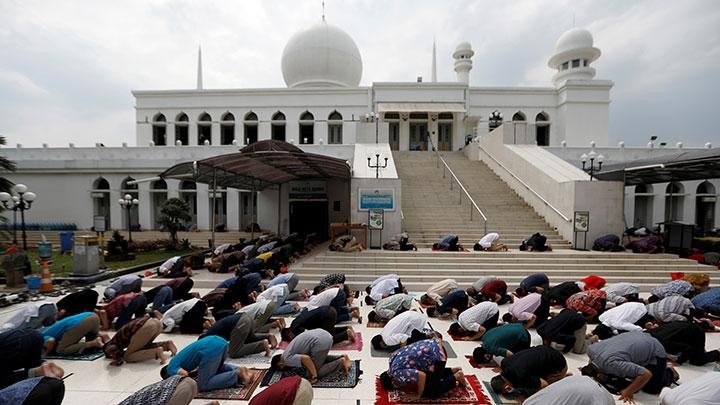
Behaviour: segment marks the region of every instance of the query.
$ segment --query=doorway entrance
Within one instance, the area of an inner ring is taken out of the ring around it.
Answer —
[[[399,122],[389,122],[389,142],[391,150],[399,150]]]
[[[409,137],[409,150],[414,151],[427,151],[427,122],[410,122],[409,127],[410,132]]]
[[[321,241],[328,239],[328,230],[329,226],[328,219],[328,201],[291,201],[289,204],[290,230],[290,234],[296,232],[302,234],[316,233]]]
[[[439,122],[438,127],[438,151],[452,151],[452,122]]]

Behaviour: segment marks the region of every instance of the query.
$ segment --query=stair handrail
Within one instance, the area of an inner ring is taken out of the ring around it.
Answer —
[[[531,187],[516,175],[508,168],[496,159],[482,146],[478,144],[478,147],[491,159],[509,174],[518,182],[528,190],[532,193],[546,205],[559,215],[561,218],[567,222],[571,222],[572,220],[555,207]]]
[[[433,151],[435,151],[437,159],[437,166],[439,169],[439,162],[442,162],[444,166],[443,170],[443,178],[445,178],[445,169],[451,174],[450,190],[453,190],[453,179],[458,185],[462,192],[460,195],[460,205],[462,201],[463,192],[470,202],[470,220],[473,221],[473,210],[479,213],[483,220],[484,234],[487,234],[487,217],[479,207],[445,160],[440,154],[438,149],[428,133],[427,137]]]

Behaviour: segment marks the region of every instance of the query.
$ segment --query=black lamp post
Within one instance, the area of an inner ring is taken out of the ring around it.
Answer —
[[[123,198],[119,199],[118,202],[122,208],[126,210],[127,222],[128,232],[129,236],[128,241],[130,242],[132,241],[131,224],[131,210],[133,206],[137,206],[139,204],[139,200],[135,198],[134,200],[130,194],[126,194]]]
[[[23,243],[23,250],[27,250],[27,239],[24,212],[30,209],[33,201],[36,199],[37,195],[35,193],[28,191],[27,185],[21,184],[17,184],[11,189],[14,195],[4,192],[0,193],[0,200],[5,208],[14,211],[13,238],[13,243],[17,245],[16,214],[19,209],[21,216],[21,227]]]
[[[489,124],[490,130],[492,130],[498,127],[502,124],[503,120],[503,114],[496,110],[491,113],[489,117]]]
[[[379,169],[383,167],[383,169],[387,167],[388,158],[384,158],[384,164],[380,165],[379,154],[376,154],[376,161],[375,165],[371,165],[371,157],[368,157],[368,167],[376,169],[376,179],[379,178]]]
[[[589,153],[581,155],[582,169],[590,175],[590,181],[592,181],[594,173],[601,171],[602,165],[605,157],[601,154],[598,155],[595,151],[591,150]],[[589,161],[589,167],[586,167],[588,159]],[[597,166],[594,164],[597,160]]]

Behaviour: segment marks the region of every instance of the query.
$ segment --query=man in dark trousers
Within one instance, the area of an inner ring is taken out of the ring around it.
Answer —
[[[553,342],[564,346],[563,353],[567,353],[572,349],[573,353],[580,354],[585,353],[587,347],[586,334],[587,324],[585,319],[581,314],[571,310],[565,309],[558,314],[536,328],[536,330],[543,340],[543,344],[548,346]]]
[[[676,362],[681,364],[689,360],[690,364],[697,366],[701,366],[707,363],[720,360],[720,352],[717,350],[706,351],[705,346],[706,341],[705,330],[702,325],[691,321],[674,321],[646,331],[658,340],[663,346],[667,352],[678,356]]]
[[[523,350],[503,359],[500,365],[502,370],[500,375],[491,378],[491,387],[498,394],[508,393],[512,390],[524,396],[528,397],[543,388],[567,376],[568,367],[565,357],[557,351],[547,346],[536,346],[528,349]]]
[[[301,311],[293,320],[288,328],[281,329],[281,339],[285,341],[290,342],[298,335],[306,330],[313,329],[323,329],[330,333],[333,337],[333,344],[348,340],[352,343],[355,339],[355,333],[352,327],[335,327],[337,320],[337,313],[336,309],[330,306],[323,306],[310,310]]]

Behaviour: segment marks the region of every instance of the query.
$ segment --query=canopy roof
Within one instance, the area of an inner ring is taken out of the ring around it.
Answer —
[[[285,142],[273,140],[266,140],[254,143],[244,148],[240,152],[236,153],[221,155],[197,161],[180,163],[164,171],[159,177],[166,179],[192,180],[199,183],[213,184],[213,179],[217,181],[217,186],[245,189],[262,190],[271,186],[296,180],[311,179],[349,179],[351,174],[349,165],[344,160],[322,155],[307,153],[295,146]]]
[[[594,174],[600,180],[624,181],[626,185],[631,185],[670,182],[675,181],[696,180],[720,177],[720,148],[699,150],[681,150],[677,153],[651,158],[606,165],[601,171]]]

